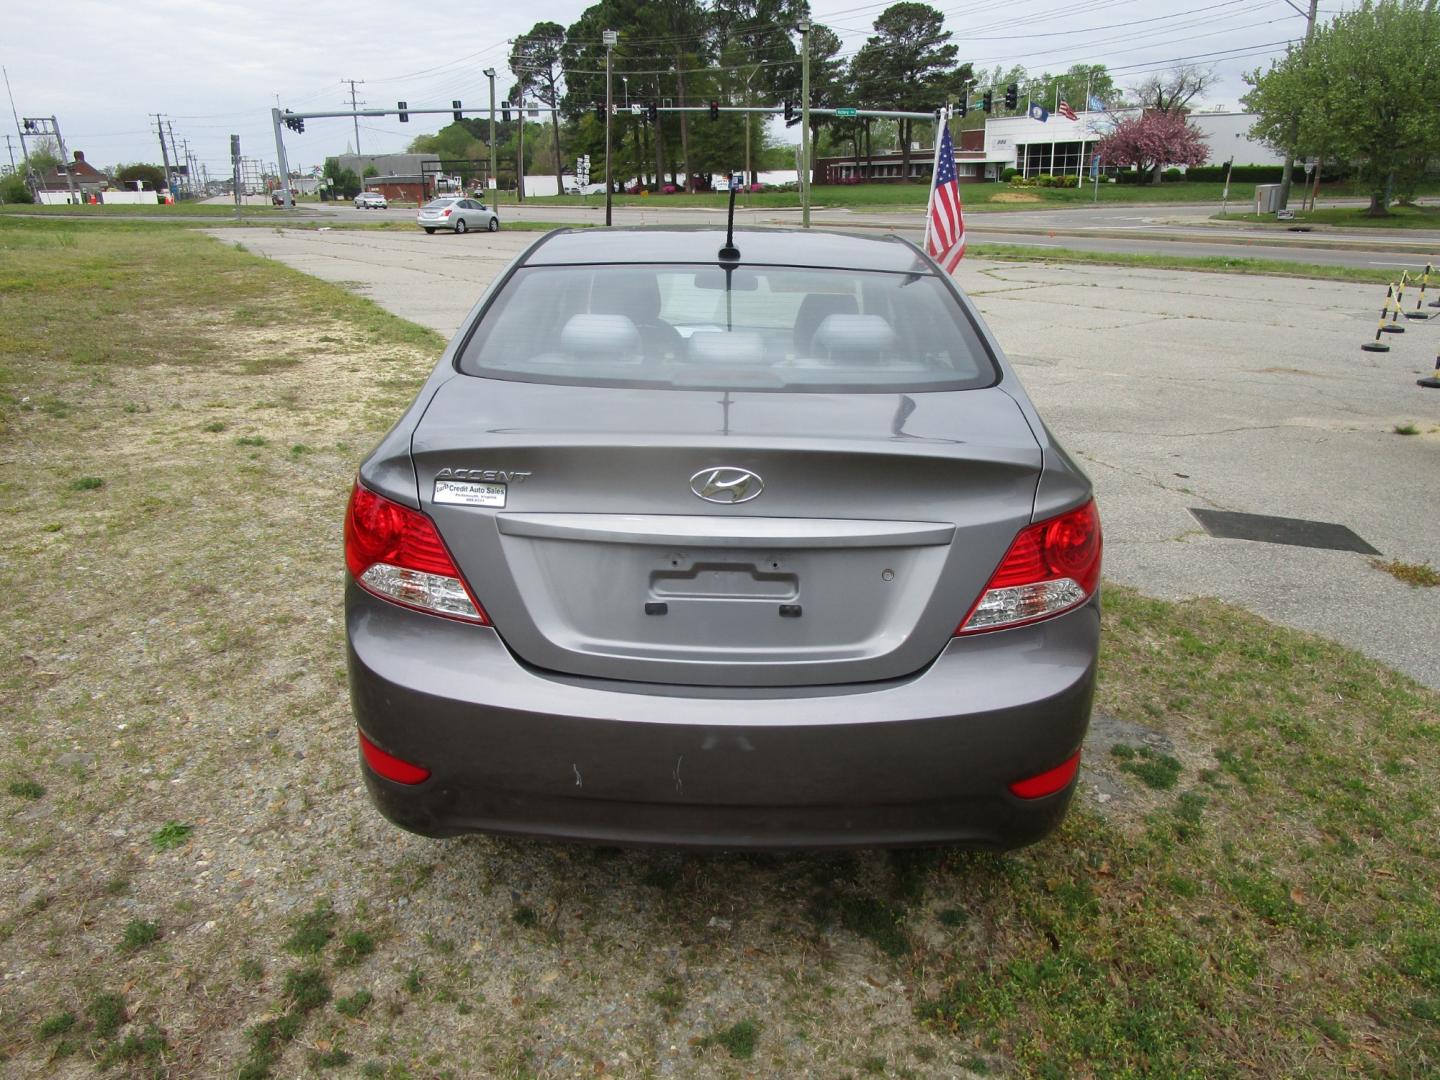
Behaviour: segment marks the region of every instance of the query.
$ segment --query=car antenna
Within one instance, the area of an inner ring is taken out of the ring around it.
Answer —
[[[740,251],[734,246],[733,235],[736,192],[737,188],[732,174],[730,178],[729,189],[729,203],[726,245],[719,250],[719,259],[727,261],[738,261],[740,257]]]

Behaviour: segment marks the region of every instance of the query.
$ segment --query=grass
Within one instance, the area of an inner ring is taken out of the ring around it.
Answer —
[[[966,248],[971,257],[1009,261],[1071,263],[1157,269],[1193,270],[1203,272],[1286,277],[1386,285],[1394,280],[1393,270],[1321,264],[1240,256],[1179,256],[1087,251],[1059,248],[1038,248],[1015,244],[995,244],[977,243]]]
[[[1413,563],[1400,560],[1388,560],[1372,559],[1371,566],[1388,574],[1400,581],[1415,587],[1428,588],[1440,586],[1440,570],[1428,563]]]
[[[1298,225],[1319,225],[1348,228],[1406,230],[1440,230],[1440,207],[1428,205],[1394,205],[1385,217],[1370,217],[1365,208],[1323,208],[1310,211],[1296,210],[1294,221],[1277,221],[1273,214],[1234,213],[1215,215],[1215,219],[1269,225],[1286,229]]]
[[[1171,755],[1161,753],[1148,746],[1132,747],[1125,744],[1117,744],[1112,749],[1112,754],[1120,763],[1120,769],[1135,776],[1153,790],[1170,790],[1175,787],[1183,770],[1180,761]]]
[[[733,1058],[739,1060],[748,1060],[754,1056],[760,1033],[760,1025],[752,1019],[747,1018],[728,1027],[711,1033],[698,1039],[695,1043],[697,1048],[717,1046],[723,1049]]]
[[[187,842],[193,830],[193,826],[172,820],[168,822],[155,832],[151,838],[152,845],[156,851],[162,852],[181,846]]]
[[[29,800],[37,800],[43,797],[46,790],[44,786],[29,777],[10,781],[7,788],[9,794],[14,797]]]
[[[1416,425],[1412,423],[1406,423],[1393,426],[1393,433],[1405,436],[1417,435],[1421,433],[1421,429]]]
[[[302,1076],[308,1051],[352,1050],[396,1075],[567,1075],[629,1058],[631,1070],[841,1076],[882,1057],[890,1074],[950,1075],[971,1061],[1001,1076],[1405,1078],[1433,1075],[1440,1057],[1439,695],[1356,653],[1206,599],[1168,604],[1107,584],[1098,708],[1161,734],[1182,767],[1168,789],[1115,769],[1123,795],[1102,807],[1084,791],[1056,837],[1021,852],[759,856],[668,857],[479,838],[433,844],[394,831],[367,810],[357,786],[336,590],[336,528],[357,459],[406,406],[443,342],[354,296],[185,230],[0,218],[0,458],[25,462],[0,474],[0,589],[8,599],[0,648],[0,771],[48,787],[44,802],[0,801],[0,876],[12,899],[43,885],[44,899],[4,905],[0,949],[26,977],[7,981],[0,1031],[6,1075],[78,1074],[118,1045],[112,1076],[169,1069],[175,1075]],[[255,957],[284,956],[316,898],[343,886],[348,911],[317,950],[268,973]],[[165,943],[135,955],[113,948],[129,918],[159,912]],[[79,446],[107,485],[80,498],[66,490]],[[245,374],[245,363],[281,349],[303,352],[302,364]],[[553,933],[506,932],[520,898]],[[692,1019],[715,1061],[691,1062],[679,1027]],[[374,935],[362,966],[340,969],[354,932]],[[23,397],[72,403],[63,417],[20,408]],[[42,1037],[39,1026],[69,1009],[75,1023]],[[700,931],[715,914],[736,919],[733,932]],[[226,437],[200,437],[199,423],[227,422]],[[823,922],[811,913],[819,889],[831,894]],[[744,1011],[733,1010],[736,972],[744,972]],[[56,684],[37,688],[37,671],[63,672]],[[362,982],[375,997],[352,1019]]]
[[[292,923],[293,932],[284,944],[288,951],[301,955],[315,955],[321,952],[333,936],[337,916],[327,901],[320,900],[312,910],[297,917]]]
[[[136,951],[158,940],[160,936],[160,928],[156,923],[145,920],[135,919],[128,922],[122,934],[121,948],[128,952]]]
[[[361,989],[354,994],[336,1000],[335,1009],[342,1014],[352,1019],[356,1019],[364,1013],[373,1000],[373,995],[369,990]]]

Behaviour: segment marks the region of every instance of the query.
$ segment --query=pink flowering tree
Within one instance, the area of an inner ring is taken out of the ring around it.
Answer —
[[[1166,166],[1199,166],[1208,158],[1209,150],[1205,137],[1199,130],[1191,126],[1183,113],[1148,111],[1137,117],[1119,120],[1110,134],[1099,143],[1098,151],[1106,164],[1133,165],[1151,174],[1151,182],[1159,183],[1161,169]]]

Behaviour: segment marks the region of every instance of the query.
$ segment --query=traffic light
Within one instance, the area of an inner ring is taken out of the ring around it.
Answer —
[[[658,108],[656,102],[652,101],[646,105],[646,117],[649,122],[654,123],[658,122]]]
[[[406,101],[397,101],[398,118],[401,123],[409,123],[408,104]]]
[[[598,122],[604,123],[606,118],[606,107],[604,102],[596,101],[594,105],[595,116]]]
[[[982,104],[983,110],[987,113],[993,112],[994,98],[993,91],[988,90],[983,94]]]
[[[1005,105],[1007,109],[1015,109],[1018,104],[1018,85],[1013,83],[1006,86],[1005,97]]]
[[[784,102],[784,120],[787,126],[793,125],[796,121],[794,103],[787,98]]]
[[[457,122],[462,119],[462,103],[460,99],[452,100],[453,118]]]
[[[34,132],[38,129],[35,121],[27,118],[24,121],[23,127],[25,132]]]
[[[712,99],[709,104],[709,114],[711,120],[719,120],[719,101]]]
[[[507,123],[511,121],[510,104],[509,100],[501,102],[502,120]]]
[[[284,121],[286,127],[297,133],[303,133],[304,129],[304,122],[303,118],[287,115]]]
[[[967,115],[968,107],[968,95],[960,99],[954,111],[958,117],[963,118]]]

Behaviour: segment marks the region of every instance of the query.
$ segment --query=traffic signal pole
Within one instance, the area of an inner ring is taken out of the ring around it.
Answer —
[[[810,190],[811,170],[809,141],[810,137],[810,90],[809,67],[809,36],[811,24],[807,15],[800,23],[802,39],[802,76],[801,105],[802,121],[801,146],[802,150],[800,158],[801,163],[800,190],[802,198],[802,228],[808,229],[810,225]]]
[[[277,168],[280,175],[283,197],[283,207],[287,209],[295,209],[295,204],[289,180],[289,168],[281,130],[281,114],[282,110],[277,107],[271,109],[277,156]]]

